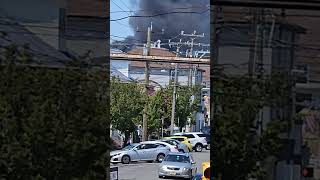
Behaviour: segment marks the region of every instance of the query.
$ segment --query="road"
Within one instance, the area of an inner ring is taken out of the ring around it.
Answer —
[[[119,180],[158,180],[159,178],[158,179],[157,169],[159,165],[159,163],[158,163],[136,162],[138,163],[133,163],[125,165],[123,164],[116,164],[115,166],[119,167],[118,168]],[[208,150],[204,150],[201,152],[192,152],[192,154],[195,160],[198,167],[198,169],[197,167],[199,174],[202,170],[202,162],[205,162],[210,160],[210,151]]]

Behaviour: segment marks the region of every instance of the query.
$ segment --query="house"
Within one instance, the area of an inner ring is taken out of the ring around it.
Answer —
[[[274,12],[270,9],[266,10],[265,16],[265,20],[262,26],[263,30],[261,43],[262,47],[260,50],[262,58],[257,58],[255,62],[251,60],[254,44],[255,37],[261,38],[261,36],[251,36],[254,33],[252,23],[253,17],[249,12],[250,8],[232,7],[221,7],[218,19],[219,27],[218,32],[218,46],[216,50],[218,55],[218,63],[224,68],[224,72],[230,75],[237,76],[242,75],[246,76],[253,72],[253,77],[259,77],[258,75],[268,76],[273,72],[278,70],[285,72],[289,75],[293,73],[297,60],[298,62],[296,45],[306,32],[306,28],[295,21],[289,21],[282,16],[276,16],[282,13],[281,10]],[[285,139],[287,145],[286,150],[277,160],[273,161],[267,162],[265,166],[268,175],[267,179],[280,180],[288,178],[293,174],[288,173],[290,169],[294,169],[293,177],[300,177],[300,170],[301,166],[296,160],[301,154],[300,148],[301,146],[300,139],[301,129],[300,125],[294,125],[289,134]],[[259,116],[262,121],[262,127],[265,127],[267,123],[274,119],[283,115],[292,119],[295,113],[294,104],[288,104],[286,108],[274,108],[266,107],[262,108],[263,116]],[[291,91],[294,92],[294,86]],[[216,24],[211,25],[216,27]],[[258,25],[261,29],[261,24]]]

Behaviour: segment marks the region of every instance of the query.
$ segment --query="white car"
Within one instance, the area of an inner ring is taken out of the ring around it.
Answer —
[[[111,151],[110,156],[110,162],[113,163],[118,163],[122,162],[124,164],[128,164],[133,161],[155,161],[162,162],[162,161],[169,152],[170,154],[170,148],[165,146],[160,143],[152,143],[144,142],[142,143],[137,143],[129,145],[121,150],[113,151]]]
[[[179,152],[181,152],[185,153],[189,152],[189,150],[187,146],[187,145],[184,144],[177,140],[173,139],[164,139],[159,141],[165,142],[174,146],[177,146]]]
[[[183,133],[175,133],[174,136],[183,136],[187,137],[190,141],[191,145],[192,143],[193,149],[197,152],[201,152],[203,148],[207,148],[208,145],[206,139],[206,135],[201,132],[185,132]]]
[[[169,148],[170,150],[170,152],[179,152],[178,146],[170,144],[166,142],[160,141],[156,140],[158,141],[146,141],[141,143],[159,144],[160,144],[164,146],[165,147]]]

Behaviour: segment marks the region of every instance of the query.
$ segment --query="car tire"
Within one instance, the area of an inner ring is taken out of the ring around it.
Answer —
[[[195,151],[198,152],[202,152],[202,147],[204,147],[200,144],[196,144],[195,147]]]
[[[210,144],[208,144],[206,148],[208,150],[210,150]]]
[[[121,158],[121,162],[124,164],[129,164],[131,160],[130,157],[131,156],[125,155]]]
[[[160,179],[164,179],[166,177],[164,176],[159,176]]]
[[[165,154],[161,153],[157,155],[157,157],[156,161],[161,163],[165,157]]]

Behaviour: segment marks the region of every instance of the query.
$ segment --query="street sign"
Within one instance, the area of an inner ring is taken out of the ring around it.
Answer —
[[[110,167],[110,180],[119,180],[118,177],[118,167]]]

